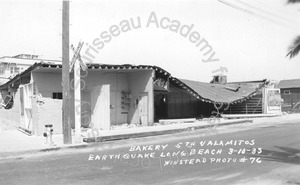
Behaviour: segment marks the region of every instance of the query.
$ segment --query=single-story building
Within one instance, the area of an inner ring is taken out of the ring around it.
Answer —
[[[250,100],[253,99],[269,85],[267,80],[250,83],[228,83],[223,81],[220,84],[217,79],[212,83],[208,83],[174,78],[170,73],[159,67],[148,65],[128,65],[87,64],[87,71],[81,71],[82,80],[81,99],[81,126],[85,128],[96,128],[106,130],[112,126],[126,123],[152,126],[155,121],[161,119],[184,118],[197,118],[210,117],[213,112],[227,108],[228,113],[236,113],[234,106],[239,105],[245,102],[250,106]],[[0,90],[3,97],[9,94],[13,96],[14,100],[14,110],[19,110],[20,122],[20,128],[29,133],[38,135],[42,135],[46,124],[53,124],[54,129],[54,133],[62,133],[62,72],[62,66],[61,62],[38,62],[33,65],[23,72],[4,84],[0,85]],[[263,111],[264,100],[263,99],[256,110],[246,111],[246,113],[258,113]],[[74,103],[74,99],[72,88],[71,89],[71,102]],[[72,127],[75,127],[73,120]],[[69,84],[73,87],[72,83]]]
[[[289,112],[300,112],[300,79],[291,79],[289,80],[282,80],[278,83],[277,88],[279,88],[281,92],[281,97],[283,100],[282,107],[282,111]]]

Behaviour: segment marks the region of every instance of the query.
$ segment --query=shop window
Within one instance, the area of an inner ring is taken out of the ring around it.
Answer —
[[[290,90],[284,90],[284,95],[290,95]]]
[[[130,93],[126,91],[122,91],[121,94],[121,103],[122,113],[128,113],[128,112],[130,108],[131,97]]]
[[[62,99],[63,97],[62,98],[62,93],[60,92],[53,92],[52,97],[54,99]]]

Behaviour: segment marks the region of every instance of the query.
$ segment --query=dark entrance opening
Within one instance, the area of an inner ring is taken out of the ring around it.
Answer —
[[[164,119],[168,118],[168,99],[167,94],[163,93],[155,93],[154,100],[154,108],[155,112],[154,117],[155,121],[158,121],[160,119]]]

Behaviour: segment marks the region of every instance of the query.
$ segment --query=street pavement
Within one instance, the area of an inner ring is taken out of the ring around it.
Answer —
[[[0,160],[0,184],[121,184],[158,184],[162,185],[175,184],[254,184],[300,184],[300,150],[299,123],[295,122],[283,123],[270,123],[256,124],[249,123],[191,131],[177,134],[99,143],[94,144],[93,148],[76,149],[54,152],[40,153],[33,155],[24,155],[17,158],[5,159]]]

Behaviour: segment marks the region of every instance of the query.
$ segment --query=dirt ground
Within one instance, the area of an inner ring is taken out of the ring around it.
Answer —
[[[8,110],[6,110],[2,108],[0,110],[0,131],[10,130],[14,130],[18,128],[19,124],[17,120],[18,114]]]

